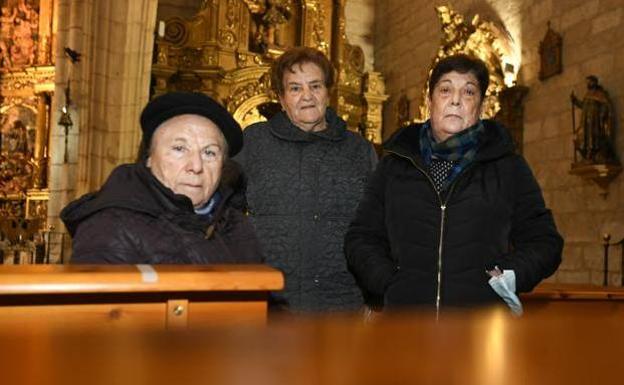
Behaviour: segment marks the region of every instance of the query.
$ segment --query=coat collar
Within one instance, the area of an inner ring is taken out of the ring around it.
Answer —
[[[513,141],[507,129],[497,122],[487,119],[483,119],[485,130],[479,150],[475,158],[475,162],[484,162],[496,159],[514,152],[515,148]],[[400,129],[387,140],[383,146],[386,151],[410,158],[417,162],[422,163],[420,152],[420,131],[423,125],[422,123],[415,123]]]
[[[118,208],[141,213],[155,217],[181,218],[186,222],[206,222],[200,216],[196,215],[191,200],[184,195],[176,194],[160,182],[143,163],[121,165],[115,169],[99,191],[87,194],[72,202],[61,211],[61,218],[72,235],[80,222],[91,215],[108,208]],[[215,212],[215,219],[219,217],[226,203],[234,191],[228,186],[222,185],[218,188],[222,198]]]
[[[311,142],[319,139],[323,140],[338,141],[345,139],[346,135],[346,122],[338,116],[332,109],[328,107],[326,113],[327,128],[319,132],[306,132],[294,125],[282,110],[269,120],[271,133],[281,139],[294,142]]]

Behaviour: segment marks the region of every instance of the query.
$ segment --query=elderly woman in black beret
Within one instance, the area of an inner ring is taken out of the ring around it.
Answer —
[[[560,262],[563,242],[557,231],[550,211],[545,207],[540,188],[524,158],[514,152],[514,146],[507,130],[497,122],[479,119],[490,75],[483,61],[464,55],[443,58],[433,69],[429,84],[430,119],[421,124],[413,124],[398,131],[384,146],[388,154],[380,163],[369,184],[346,237],[345,247],[350,266],[366,289],[383,298],[386,308],[416,307],[431,307],[438,311],[443,307],[459,307],[507,303],[515,314],[521,314],[522,307],[516,293],[529,291],[543,279],[553,274]]]
[[[144,155],[139,163],[122,165],[116,168],[99,191],[88,194],[68,205],[60,215],[73,238],[72,263],[155,264],[254,262],[261,262],[258,243],[251,224],[239,208],[232,204],[235,191],[225,183],[224,169],[229,156],[237,154],[242,146],[242,130],[225,108],[204,94],[176,92],[162,95],[148,103],[141,115]]]

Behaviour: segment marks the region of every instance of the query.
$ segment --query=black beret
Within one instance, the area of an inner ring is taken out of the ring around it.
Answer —
[[[241,150],[243,143],[243,139],[241,127],[227,110],[212,98],[202,93],[192,92],[171,92],[159,96],[153,99],[146,105],[141,114],[140,121],[143,133],[143,142],[144,146],[149,147],[153,135],[156,129],[165,121],[179,115],[188,114],[192,114],[202,116],[207,118],[216,124],[222,132],[228,145],[229,151],[229,156],[234,156]]]

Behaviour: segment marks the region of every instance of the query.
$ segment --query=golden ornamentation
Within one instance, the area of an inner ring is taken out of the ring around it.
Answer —
[[[25,218],[25,201],[23,195],[11,195],[9,196],[4,196],[0,197],[0,216],[4,219],[16,219]]]
[[[54,91],[54,66],[47,66],[45,67],[33,67],[18,71],[5,73],[0,78],[0,94],[5,95],[33,96],[35,92],[46,91]]]
[[[26,219],[43,219],[47,218],[47,208],[49,197],[49,190],[31,190],[27,192],[26,197],[25,215]]]
[[[257,80],[252,80],[234,88],[232,93],[226,100],[226,108],[232,113],[236,113],[236,112],[244,102],[259,95],[267,95],[267,99],[272,100],[276,99],[270,97],[272,93],[268,68],[266,68],[266,72],[261,75]]]
[[[55,89],[55,71],[51,49],[53,31],[49,31],[47,27],[52,26],[52,9],[41,9],[41,18],[33,4],[37,3],[41,7],[52,7],[54,2],[44,2],[25,0],[4,1],[0,18],[0,62],[2,73],[0,79],[0,227],[4,229],[18,223],[18,232],[27,239],[43,225],[47,218],[47,199],[39,199],[29,204],[29,197],[41,196],[47,186],[48,162],[48,142],[50,134],[50,95]],[[45,28],[39,30],[39,23]]]
[[[227,0],[226,17],[226,22],[224,28],[219,30],[219,42],[222,46],[230,48],[234,48],[237,43],[236,27],[238,23],[237,12],[239,8],[238,0]]]
[[[325,24],[326,16],[325,7],[321,1],[315,1],[312,8],[315,12],[315,16],[313,26],[313,31],[312,38],[313,46],[322,52],[329,57],[329,44],[326,39]]]
[[[477,57],[484,61],[490,73],[490,82],[483,105],[483,117],[488,118],[494,117],[500,108],[498,100],[498,95],[505,87],[503,69],[502,71],[503,53],[499,48],[498,41],[499,37],[494,23],[479,20],[479,15],[475,15],[470,23],[466,22],[463,16],[447,6],[441,6],[436,8],[442,26],[442,30],[444,34],[436,57],[433,61],[428,74],[430,76],[433,68],[438,61],[449,56],[462,53]],[[430,117],[426,101],[429,95],[428,83],[424,84],[422,103],[419,109],[419,115],[416,120],[423,121]]]
[[[196,67],[200,67],[202,63],[203,56],[203,52],[201,48],[186,47],[182,49],[178,64],[182,67],[191,68]]]
[[[382,140],[382,106],[389,96],[385,94],[385,83],[381,73],[375,72],[368,72],[365,77],[364,88],[364,97],[365,101],[364,112],[364,137],[370,141],[377,144],[381,144]]]
[[[157,45],[157,56],[156,63],[160,65],[165,65],[165,67],[168,63],[168,45],[164,44],[161,44]]]
[[[39,26],[39,15],[36,10],[30,3],[25,0],[19,0],[10,4],[3,4],[1,8],[0,23],[0,65],[6,69],[21,68],[30,66],[35,64],[36,52],[37,47],[36,44]]]
[[[49,65],[51,62],[51,40],[49,36],[43,35],[38,49],[37,62],[38,65]]]
[[[252,14],[263,14],[266,10],[266,0],[243,0],[243,1],[247,6]]]
[[[203,66],[215,66],[217,61],[214,50],[208,48],[204,48],[202,53],[202,57],[201,61]]]
[[[212,0],[202,2],[201,10],[188,20],[180,20],[176,42],[180,45],[173,44],[174,36],[156,40],[156,62],[152,68],[156,95],[175,89],[192,89],[204,92],[221,101],[243,127],[256,121],[262,120],[274,113],[278,99],[271,89],[268,72],[271,62],[289,47],[302,44],[315,47],[329,55],[331,47],[337,47],[331,59],[336,68],[338,76],[335,89],[331,97],[331,103],[339,115],[345,117],[349,128],[354,131],[362,128],[365,120],[364,104],[373,116],[381,113],[381,102],[371,100],[367,103],[363,97],[364,77],[364,54],[360,48],[349,44],[344,33],[344,0],[333,2],[329,0],[306,0],[299,2],[288,0]],[[370,86],[371,91],[378,88],[374,79]],[[382,125],[374,123],[377,131]],[[171,21],[166,21],[167,26],[173,25]],[[375,130],[378,139],[382,135]],[[342,30],[337,33],[332,28]]]

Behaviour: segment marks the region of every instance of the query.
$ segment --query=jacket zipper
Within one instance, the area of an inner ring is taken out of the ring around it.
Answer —
[[[441,211],[440,232],[438,251],[437,276],[436,296],[435,300],[436,308],[436,321],[439,317],[441,298],[442,259],[443,251],[444,229],[447,204],[458,181],[461,175],[463,175],[469,167],[462,171],[451,185],[445,201],[443,201],[439,193],[435,188],[435,184],[429,174],[410,157],[388,150],[387,152],[408,160],[413,164],[415,168],[421,172],[426,177],[437,196]]]

